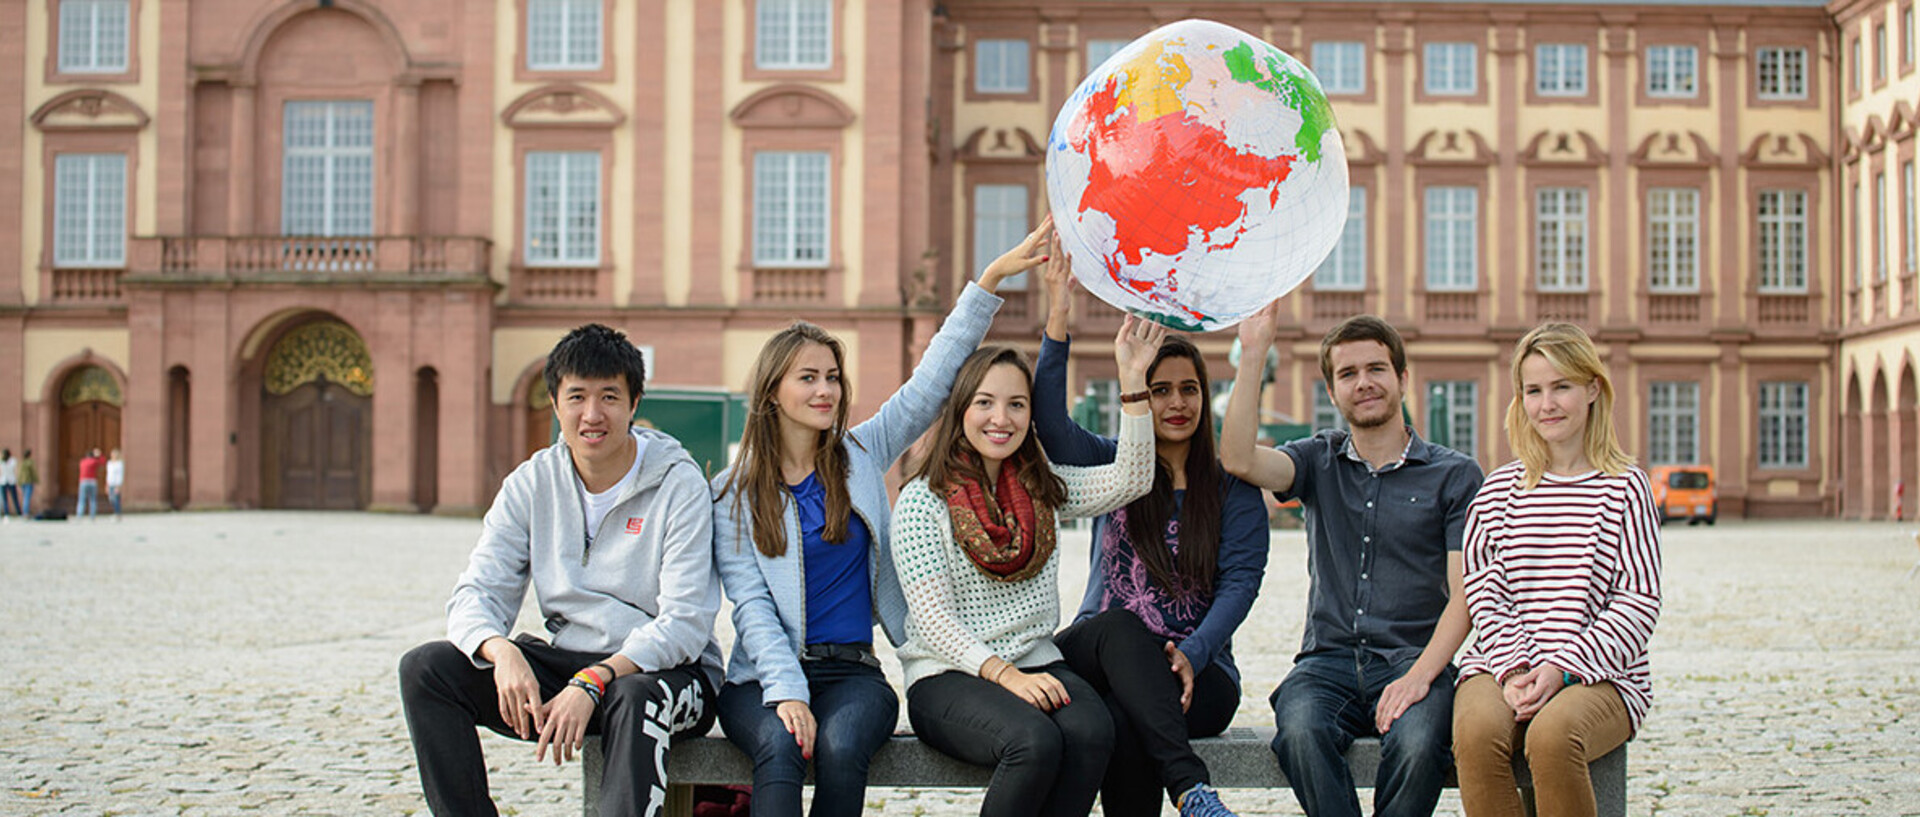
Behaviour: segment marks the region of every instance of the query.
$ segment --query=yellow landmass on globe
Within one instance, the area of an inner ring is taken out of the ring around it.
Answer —
[[[1125,66],[1127,81],[1116,99],[1117,103],[1134,109],[1139,120],[1147,122],[1169,114],[1184,113],[1185,105],[1178,94],[1192,78],[1192,73],[1183,55],[1165,52],[1168,45],[1185,45],[1181,39],[1155,42]],[[1157,81],[1152,80],[1157,73]]]

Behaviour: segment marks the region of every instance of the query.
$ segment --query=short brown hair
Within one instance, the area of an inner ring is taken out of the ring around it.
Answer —
[[[1359,315],[1350,318],[1337,325],[1324,336],[1320,348],[1320,364],[1325,382],[1331,385],[1333,377],[1331,355],[1333,348],[1346,343],[1369,340],[1379,342],[1387,348],[1396,376],[1404,376],[1406,372],[1406,358],[1404,346],[1401,336],[1390,324],[1373,315]]]

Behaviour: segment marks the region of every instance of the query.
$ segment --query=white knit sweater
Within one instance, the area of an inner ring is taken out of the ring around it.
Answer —
[[[979,569],[954,542],[948,506],[921,477],[904,486],[893,510],[894,563],[908,604],[907,641],[898,649],[906,685],[951,669],[974,675],[994,655],[1024,669],[1062,660],[1051,638],[1060,621],[1057,558],[1050,558],[1038,574],[1018,582],[998,581]],[[1152,490],[1155,451],[1151,415],[1124,414],[1115,462],[1097,467],[1051,466],[1067,485],[1067,504],[1056,509],[1057,518],[1093,517],[1110,512]]]

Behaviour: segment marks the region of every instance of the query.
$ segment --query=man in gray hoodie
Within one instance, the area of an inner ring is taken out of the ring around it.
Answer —
[[[476,726],[536,743],[536,759],[570,760],[587,734],[601,734],[607,763],[599,799],[603,814],[658,815],[664,804],[666,755],[671,734],[709,730],[723,661],[712,631],[722,592],[711,562],[711,503],[702,471],[673,437],[630,424],[643,390],[644,363],[638,350],[617,330],[591,323],[568,334],[550,353],[544,376],[563,440],[533,456],[507,477],[484,520],[483,533],[448,603],[448,639],[416,647],[400,660],[401,693],[426,798],[434,814],[495,815]],[[508,638],[530,582],[551,642],[527,633]]]

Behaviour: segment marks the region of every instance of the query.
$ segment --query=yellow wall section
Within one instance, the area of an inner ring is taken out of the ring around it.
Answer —
[[[870,269],[866,266],[863,223],[867,158],[865,154],[866,99],[852,95],[851,90],[866,88],[867,45],[865,3],[848,3],[836,7],[836,11],[845,10],[840,53],[845,55],[848,92],[836,95],[854,110],[854,123],[842,131],[842,150],[845,157],[840,179],[841,200],[835,232],[841,248],[840,256],[847,272],[842,278],[842,296],[846,307],[858,306],[863,279],[870,275],[888,276],[891,270]],[[900,190],[900,196],[912,196],[922,191]],[[899,48],[898,43],[889,43],[881,47]]]
[[[568,328],[508,328],[495,330],[492,337],[492,373],[491,394],[493,404],[519,404],[519,398],[515,393],[516,383],[528,366],[541,359],[567,334]]]
[[[723,362],[720,386],[729,391],[748,392],[750,388],[748,381],[752,368],[762,346],[779,329],[730,329],[723,332]],[[861,372],[859,357],[860,342],[858,330],[825,325],[825,329],[840,340],[845,350],[845,372]]]
[[[161,159],[158,146],[158,128],[152,122],[139,134],[136,176],[132,193],[132,235],[153,235],[157,233],[158,178]],[[161,15],[162,4],[155,2],[143,3],[140,13],[139,50],[141,62],[139,83],[134,87],[120,89],[153,118],[160,114]]]
[[[671,306],[687,305],[691,288],[691,246],[693,213],[686,203],[693,201],[693,164],[692,129],[696,114],[693,99],[692,70],[669,70],[661,80],[665,85],[662,171],[663,253],[663,275],[664,301]],[[694,66],[693,3],[670,2],[665,4],[665,66]],[[731,218],[737,218],[738,175],[728,178],[733,167],[723,160],[721,177],[723,209],[719,216],[724,235],[730,234]],[[721,275],[723,297],[731,303],[737,296],[736,275],[722,274],[722,270],[702,270],[700,274]],[[737,257],[737,245],[729,246],[723,241],[720,263],[729,268]],[[727,13],[732,14],[739,4],[723,3]],[[700,214],[709,219],[713,214]]]
[[[517,208],[523,207],[523,192],[517,189],[514,180],[519,178],[515,165],[513,131],[502,124],[496,124],[493,145],[494,177],[501,181],[493,187],[491,278],[503,284],[509,279],[508,267],[522,237],[514,228]],[[495,4],[495,63],[493,96],[498,107],[503,108],[514,100],[522,89],[513,80],[513,64],[518,54],[519,18],[514,3],[503,2]],[[499,291],[497,301],[504,304],[508,291],[504,286]],[[497,364],[494,377],[501,375]],[[498,123],[498,116],[489,118]],[[496,355],[496,364],[503,360]]]
[[[114,329],[37,329],[24,335],[21,394],[31,403],[43,395],[49,379],[60,364],[89,351],[95,356],[109,361],[123,373],[128,372],[130,356],[130,333],[126,328]]]

